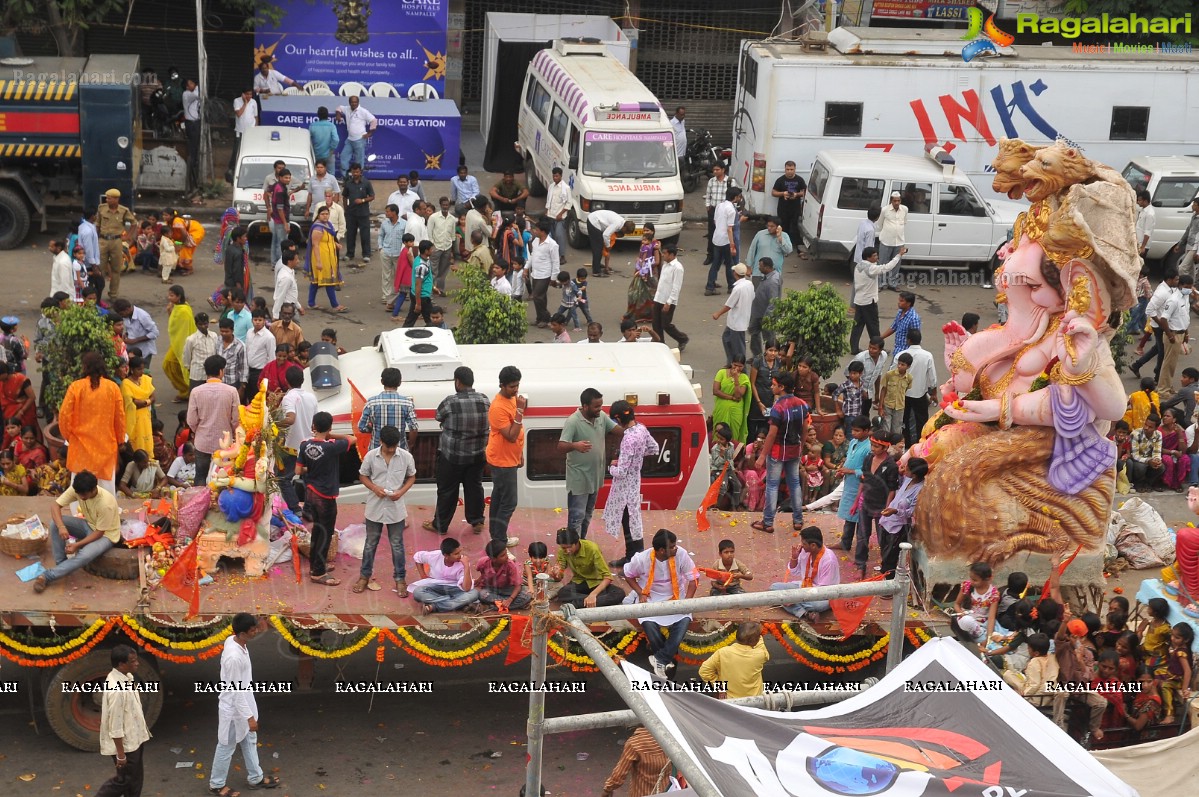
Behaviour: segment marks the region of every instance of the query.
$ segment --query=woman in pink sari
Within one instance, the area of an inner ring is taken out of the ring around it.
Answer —
[[[1180,408],[1170,408],[1163,415],[1160,430],[1162,437],[1162,452],[1163,482],[1167,488],[1182,492],[1189,476],[1191,458],[1186,452],[1188,448],[1184,430],[1179,421],[1183,419],[1184,411]]]

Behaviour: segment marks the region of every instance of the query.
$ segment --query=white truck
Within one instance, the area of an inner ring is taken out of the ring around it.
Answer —
[[[735,108],[732,174],[745,189],[747,207],[751,213],[774,214],[778,202],[769,192],[787,160],[795,160],[799,172],[807,178],[819,150],[863,149],[919,156],[935,145],[948,150],[984,195],[991,198],[991,164],[1000,137],[1021,138],[1033,143],[1052,143],[1059,135],[1081,147],[1086,155],[1119,170],[1136,156],[1199,154],[1199,54],[1075,53],[1070,47],[1052,46],[1000,48],[1001,56],[963,61],[961,31],[863,28],[838,28],[829,35],[827,49],[814,51],[799,42],[743,41]]]

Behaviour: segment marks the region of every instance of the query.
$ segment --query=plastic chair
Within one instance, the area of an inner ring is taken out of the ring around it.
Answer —
[[[322,88],[316,88],[307,92],[309,96],[336,96],[332,90],[326,87]]]
[[[322,93],[320,96],[327,96],[333,94],[326,82],[321,80],[312,80],[305,83],[304,91],[310,95],[318,94],[318,90],[324,90],[327,94]]]
[[[399,97],[399,93],[393,85],[383,82],[376,82],[369,87],[368,94],[373,97]]]
[[[422,101],[440,98],[436,89],[431,85],[427,83],[417,83],[410,86],[407,92],[407,99],[417,101]]]
[[[299,88],[294,86],[288,86],[283,90],[283,94],[289,96],[303,96],[305,92]]]
[[[338,91],[339,96],[362,96],[367,94],[367,89],[360,83],[351,81],[341,84]]]

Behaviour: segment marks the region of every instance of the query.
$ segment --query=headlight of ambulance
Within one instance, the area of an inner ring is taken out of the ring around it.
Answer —
[[[602,201],[597,201],[593,200],[591,203],[591,211],[596,211],[605,209],[606,203]]]
[[[235,202],[235,207],[239,213],[253,213],[255,209],[254,203],[248,202]]]
[[[679,201],[668,201],[664,203],[663,210],[666,213],[673,213],[678,212],[679,208]]]

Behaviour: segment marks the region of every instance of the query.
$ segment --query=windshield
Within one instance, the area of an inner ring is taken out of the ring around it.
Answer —
[[[676,175],[678,169],[672,132],[630,133],[585,132],[582,170],[585,175],[610,178],[619,177],[645,178],[650,177],[668,177]]]
[[[237,187],[247,189],[261,189],[268,174],[272,173],[274,159],[263,162],[256,162],[242,161],[237,178]],[[292,174],[291,186],[293,191],[301,185],[307,183],[309,179],[308,165],[302,162],[296,163],[288,162],[286,167]]]

